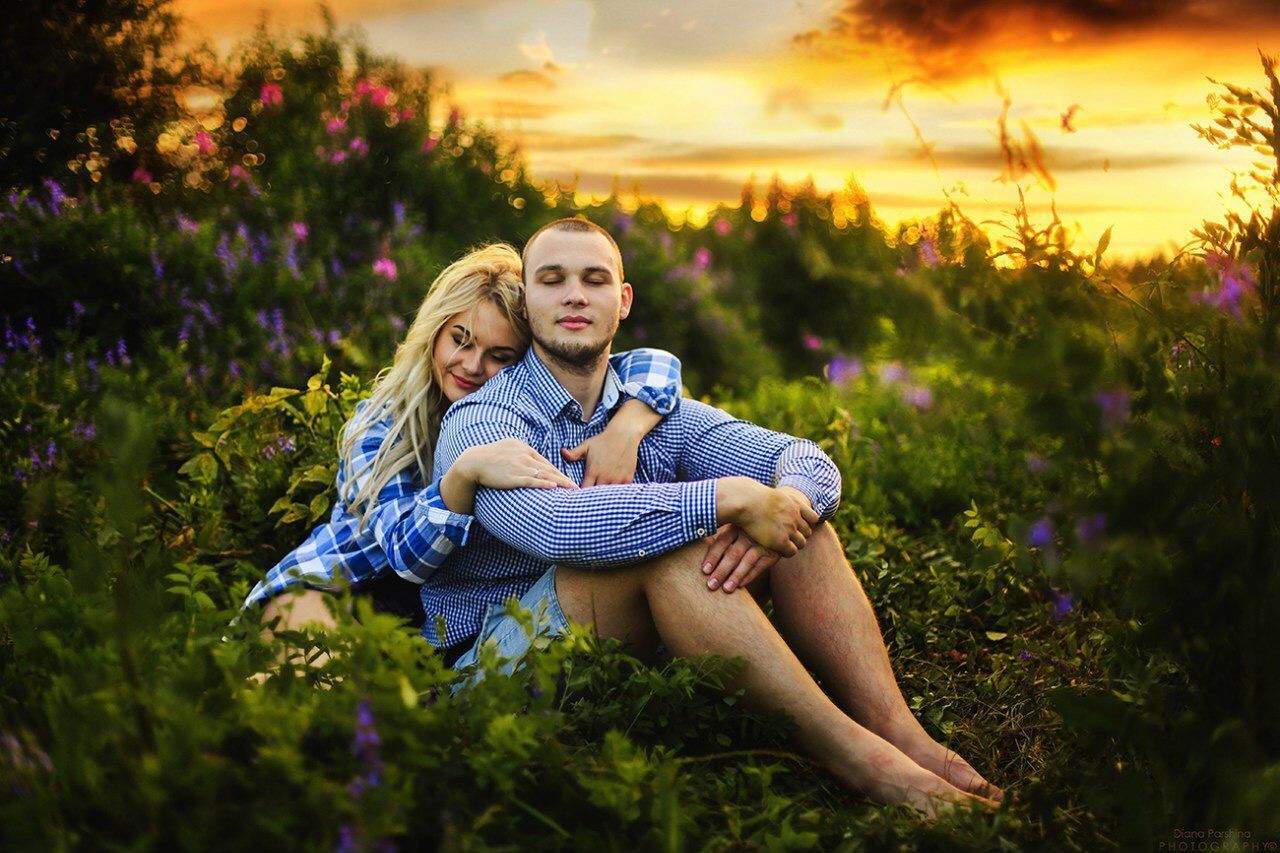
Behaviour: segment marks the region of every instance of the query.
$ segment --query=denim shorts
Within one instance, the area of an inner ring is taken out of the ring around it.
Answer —
[[[555,582],[555,567],[551,566],[519,600],[520,606],[534,615],[535,634],[533,640],[518,620],[506,613],[506,602],[488,605],[480,632],[474,644],[454,662],[453,668],[460,670],[476,662],[482,645],[488,643],[496,646],[498,653],[504,660],[500,669],[507,674],[513,673],[534,641],[542,646],[555,638],[569,633],[569,626],[556,595]]]

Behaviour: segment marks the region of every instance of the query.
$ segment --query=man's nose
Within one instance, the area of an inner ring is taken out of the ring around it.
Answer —
[[[586,288],[584,283],[577,277],[573,277],[569,281],[564,294],[563,300],[565,304],[584,305],[588,303]]]

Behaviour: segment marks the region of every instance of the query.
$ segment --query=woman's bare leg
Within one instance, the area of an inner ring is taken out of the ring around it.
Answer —
[[[265,638],[273,637],[276,631],[297,630],[305,626],[318,627],[328,630],[336,628],[337,623],[328,606],[329,594],[313,589],[306,589],[299,592],[287,592],[273,597],[263,606],[262,623],[265,627],[260,634]],[[322,667],[329,659],[328,653],[321,653],[310,663]],[[278,663],[282,663],[291,657],[298,659],[285,648]],[[270,626],[278,617],[279,621],[273,630]]]
[[[798,722],[800,747],[848,786],[885,803],[907,803],[930,815],[949,804],[980,801],[918,765],[891,744],[848,717],[821,690],[749,594],[710,594],[698,568],[707,546],[701,540],[642,565],[616,571],[589,572],[557,567],[556,592],[565,615],[576,622],[593,624],[602,635],[628,639],[641,650],[658,636],[678,657],[710,653],[747,660],[738,683],[752,704],[767,710],[784,710]]]
[[[818,528],[798,556],[782,560],[766,574],[781,632],[797,655],[817,673],[828,692],[853,718],[894,745],[925,768],[961,788],[985,796],[1002,796],[1002,792],[977,773],[962,757],[930,738],[911,712],[896,681],[876,617],[858,579],[847,560],[838,537],[828,523]],[[720,595],[730,599],[737,593]]]

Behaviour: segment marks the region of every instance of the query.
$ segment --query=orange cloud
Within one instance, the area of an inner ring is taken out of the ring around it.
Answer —
[[[172,10],[203,34],[214,37],[246,34],[254,29],[265,14],[272,27],[290,29],[312,29],[322,22],[319,4],[313,0],[206,0],[175,0]],[[463,0],[327,0],[325,5],[339,24],[403,12],[420,11],[429,8],[445,8],[461,5]]]
[[[1210,4],[1196,0],[846,0],[827,26],[794,36],[793,44],[826,58],[867,56],[873,48],[904,56],[930,79],[955,79],[994,73],[1005,54],[1028,56],[1121,40],[1137,35],[1165,34],[1186,37],[1227,34],[1256,36],[1263,32],[1280,32],[1280,4],[1272,0],[1219,0]]]

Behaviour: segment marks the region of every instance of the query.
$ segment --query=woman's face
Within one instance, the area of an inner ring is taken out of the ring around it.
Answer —
[[[524,353],[526,345],[492,301],[484,298],[479,304],[475,312],[467,311],[456,314],[448,320],[436,339],[432,355],[436,377],[446,398],[452,403],[473,392],[504,367],[517,361]]]

